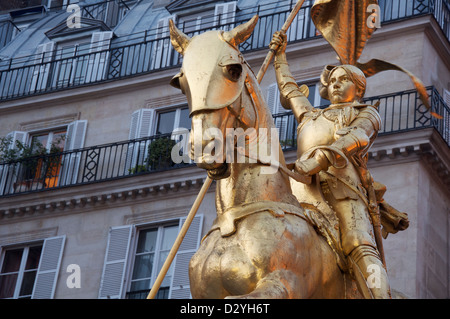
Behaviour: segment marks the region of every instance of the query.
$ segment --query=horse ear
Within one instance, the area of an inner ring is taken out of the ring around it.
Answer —
[[[169,20],[169,25],[171,42],[176,51],[183,55],[191,39],[185,34],[176,27],[172,19]]]
[[[248,39],[252,33],[258,21],[258,15],[255,15],[254,17],[247,22],[236,27],[233,30],[229,31],[223,33],[223,37],[227,42],[236,47],[241,43],[242,43]]]

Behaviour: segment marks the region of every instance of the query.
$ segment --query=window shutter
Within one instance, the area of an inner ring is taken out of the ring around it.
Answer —
[[[82,152],[70,152],[63,155],[62,161],[62,165],[61,178],[57,181],[62,185],[68,185],[76,183],[78,179],[78,173],[81,160]],[[87,127],[87,120],[80,120],[70,123],[68,126],[64,150],[67,151],[72,151],[80,149],[84,147],[85,138]]]
[[[59,272],[66,236],[60,236],[58,237],[47,238],[44,242],[38,269],[32,295],[32,299],[51,299],[54,297],[55,289]]]
[[[34,92],[44,90],[47,86],[48,79],[50,70],[50,67],[52,59],[52,55],[54,47],[54,43],[55,42],[51,41],[37,46],[35,64],[33,74],[31,82],[30,92]]]
[[[277,83],[274,83],[269,86],[267,90],[267,104],[272,114],[277,114],[279,110],[280,98],[280,96]]]
[[[165,17],[158,20],[156,38],[156,48],[153,52],[152,64],[154,69],[157,69],[166,67],[171,66],[172,57],[174,52],[173,47],[170,42],[169,31],[169,20],[172,19],[176,24],[176,15],[170,15],[172,16]]]
[[[446,90],[444,90],[444,100],[448,108],[449,107],[450,109],[450,91]]]
[[[138,139],[151,136],[151,133],[153,129],[153,126],[155,110],[151,109],[141,109],[133,112],[131,119],[129,137],[130,140]],[[125,173],[129,173],[129,170],[139,165],[144,165],[144,161],[147,156],[149,141],[148,140],[144,141],[138,141],[129,143],[126,161]]]
[[[224,26],[224,28],[223,29],[228,31],[234,28],[235,15],[237,6],[237,1],[232,1],[234,2],[231,2],[216,4],[215,9],[215,25],[218,26]]]
[[[450,116],[449,112],[450,106],[450,91],[446,90],[444,90],[444,102],[447,106],[447,108],[444,108],[443,111],[444,111],[443,114],[444,117],[443,122],[444,129],[443,136],[449,137],[450,135]]]
[[[9,146],[10,149],[12,149],[16,148],[16,141],[18,141],[22,143],[22,144],[26,144],[28,139],[28,133],[23,131],[14,131],[7,134],[7,138],[11,137],[12,138],[12,142]]]
[[[118,299],[122,297],[124,285],[126,268],[130,247],[131,239],[134,232],[134,226],[128,225],[126,226],[114,227],[110,229],[103,269],[100,286],[99,294],[99,298],[106,299],[104,298]]]
[[[174,260],[174,271],[169,295],[169,299],[186,299],[191,298],[190,290],[189,273],[188,274],[189,263],[192,257],[195,253],[200,245],[203,221],[203,216],[200,215],[195,216]],[[186,219],[185,217],[180,219],[179,231],[181,229]]]
[[[5,163],[0,166],[0,195],[8,194],[14,191],[12,188],[17,179],[20,168],[20,163],[16,163],[12,164]],[[28,133],[21,131],[14,131],[7,134],[5,138],[11,138],[11,144],[7,147],[11,150],[16,148],[16,141],[18,141],[25,145],[28,141]]]
[[[267,94],[267,103],[269,108],[273,115],[283,112],[284,110],[281,105],[280,98],[280,93],[276,82],[268,87]],[[274,122],[279,134],[279,140],[282,141],[286,140],[287,127],[288,123],[288,119],[287,115],[282,117],[275,117]]]
[[[89,53],[89,58],[87,71],[85,83],[99,81],[104,79],[106,73],[107,65],[109,54],[110,43],[113,36],[113,31],[107,31],[105,32],[94,32],[91,37],[91,41]]]

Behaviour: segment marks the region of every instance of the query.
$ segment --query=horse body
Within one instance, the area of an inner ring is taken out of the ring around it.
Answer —
[[[336,264],[336,256],[326,239],[319,234],[308,219],[303,208],[292,193],[289,178],[280,169],[268,174],[263,171],[267,164],[252,160],[249,156],[249,145],[264,140],[258,133],[248,138],[245,148],[240,150],[247,160],[239,162],[237,153],[228,158],[226,150],[216,150],[215,161],[211,161],[211,154],[196,154],[192,149],[192,154],[198,166],[207,170],[209,176],[216,180],[216,199],[217,219],[190,262],[189,272],[192,297],[198,298],[343,298],[355,295],[352,283]],[[250,35],[256,22],[254,18],[244,25],[239,26],[230,32],[210,31],[189,39],[171,24],[171,35],[174,46],[184,57],[181,73],[176,76],[172,84],[182,89],[188,99],[193,122],[198,121],[202,126],[193,125],[191,141],[194,150],[196,134],[201,133],[201,149],[205,150],[214,138],[204,138],[203,133],[218,127],[225,137],[230,129],[245,128],[274,128],[274,123],[270,112],[264,101],[255,76],[237,49],[237,45]],[[275,153],[271,148],[271,156],[277,155],[277,165],[285,165],[282,151],[278,142]],[[258,150],[273,144],[269,135],[263,145],[258,144]]]

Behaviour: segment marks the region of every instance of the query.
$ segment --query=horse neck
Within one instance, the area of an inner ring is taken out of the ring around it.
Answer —
[[[284,155],[278,140],[278,134],[275,140],[271,140],[271,128],[275,128],[272,116],[269,109],[266,104],[255,78],[252,75],[250,89],[244,89],[242,95],[242,105],[247,113],[248,117],[257,119],[253,126],[256,130],[258,137],[251,142],[258,143],[256,146],[258,161],[254,164],[255,158],[252,163],[247,156],[244,163],[235,160],[230,164],[230,177],[217,181],[216,201],[218,212],[223,212],[230,208],[239,206],[255,202],[268,201],[292,203],[296,203],[295,197],[292,194],[289,178],[278,169],[278,165],[285,165]],[[266,147],[271,144],[270,149],[265,155],[270,155],[270,161],[274,166],[267,165],[267,157],[265,163],[261,162],[259,153],[263,147]],[[261,133],[263,128],[267,129],[267,140],[263,139]],[[250,92],[253,86],[253,94]],[[245,152],[249,152],[248,147]]]

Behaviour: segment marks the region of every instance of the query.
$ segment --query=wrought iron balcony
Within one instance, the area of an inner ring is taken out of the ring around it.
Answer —
[[[431,116],[429,111],[423,104],[420,99],[416,90],[411,90],[371,97],[365,98],[364,102],[368,104],[374,105],[379,102],[378,110],[382,120],[382,127],[379,132],[379,136],[421,129],[428,128],[435,128],[450,147],[450,110],[443,99],[434,87],[428,87],[427,91],[430,97],[432,110],[433,111],[443,116],[443,120]],[[296,149],[297,133],[297,125],[293,114],[291,111],[274,115],[275,124],[279,131],[280,142],[284,150]],[[322,109],[327,106],[321,106]]]
[[[195,164],[184,161],[179,157],[178,164],[173,162],[172,151],[175,144],[184,148],[175,150],[173,154],[180,155],[188,146],[183,143],[187,141],[187,132],[170,135],[161,135],[74,150],[19,159],[13,161],[0,163],[0,196],[5,196],[47,190],[114,180],[138,175],[149,174],[180,168]],[[415,90],[407,91],[367,98],[366,103],[374,104],[379,101],[379,111],[384,125],[379,135],[384,135],[428,128],[435,128],[450,147],[450,110],[439,94],[432,86],[428,90],[433,111],[443,116],[443,121],[430,116],[429,110],[424,107]],[[296,149],[296,123],[292,112],[274,115],[275,123],[279,131],[279,137],[284,150]]]
[[[154,29],[143,32],[117,38],[107,42],[97,44],[94,49],[89,47],[74,49],[72,53],[62,52],[61,49],[32,56],[0,60],[0,102],[29,96],[111,81],[144,74],[179,66],[181,61],[180,55],[172,48],[167,30],[160,30]],[[178,27],[191,36],[199,32],[203,32],[212,29],[229,29],[257,14],[261,16],[253,34],[245,43],[241,44],[241,51],[246,52],[267,48],[273,33],[281,27],[296,1],[290,0],[285,0],[266,5],[262,5],[251,8],[242,8],[237,12],[233,23],[226,23],[219,17],[214,19],[211,27],[198,30],[189,30],[185,24],[181,23]],[[388,23],[400,20],[428,14],[432,14],[449,40],[450,34],[450,5],[448,0],[379,0],[381,11],[381,23]],[[319,36],[310,18],[311,1],[306,1],[288,32],[288,41],[293,42],[309,40]],[[88,13],[104,20],[105,10],[101,10],[102,6],[97,5]]]

